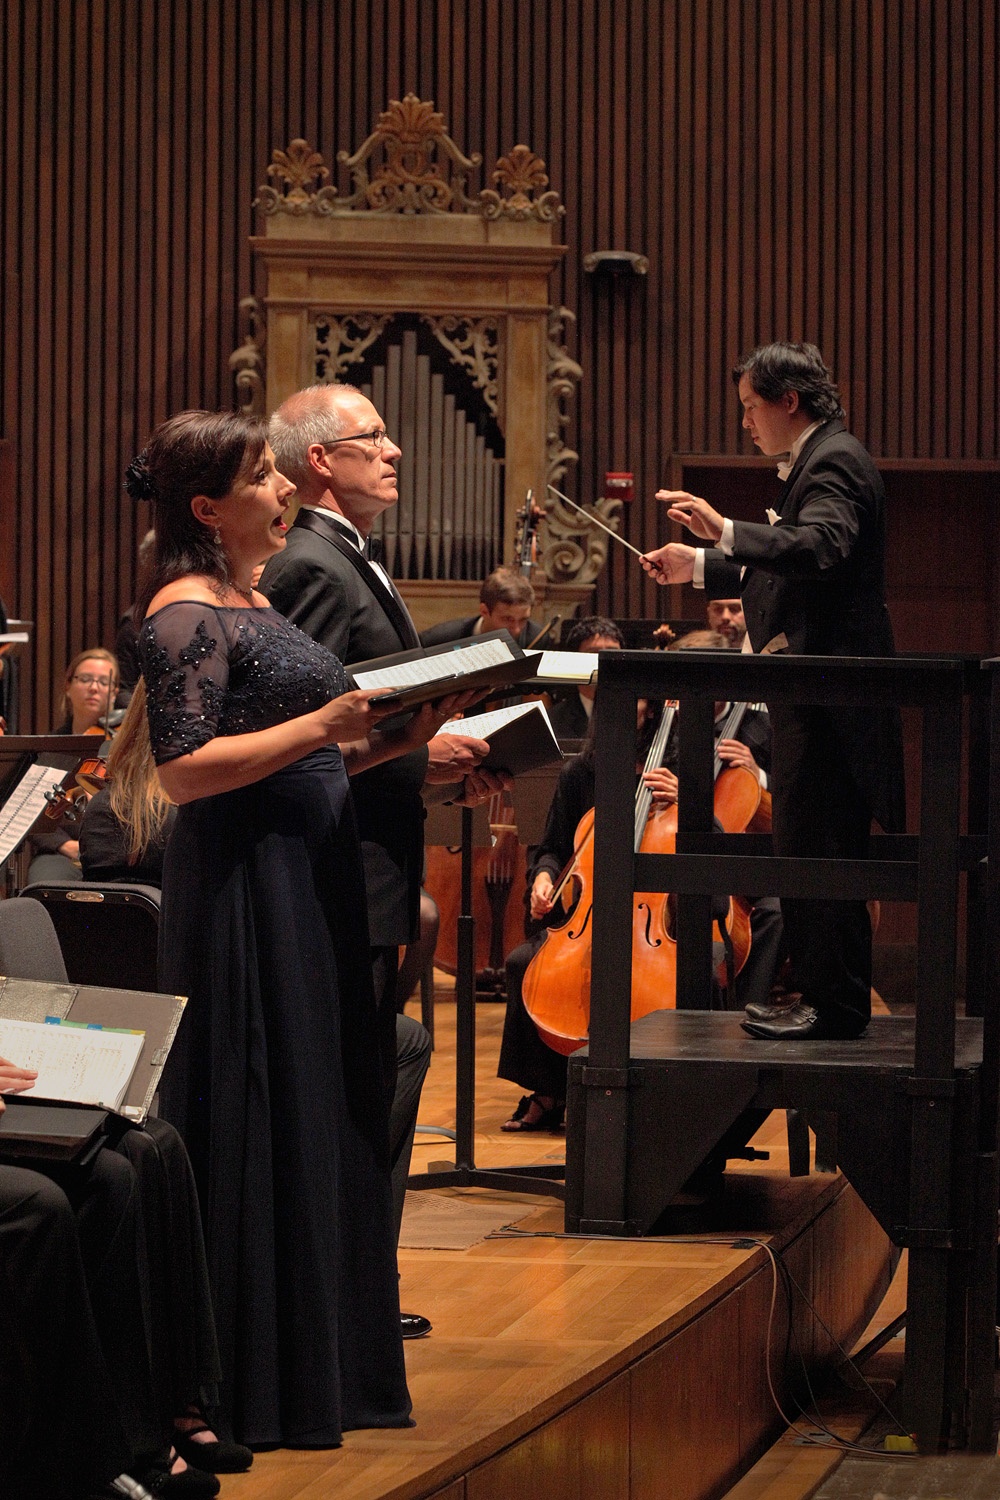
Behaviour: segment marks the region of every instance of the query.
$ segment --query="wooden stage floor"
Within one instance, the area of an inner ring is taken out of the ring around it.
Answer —
[[[848,1347],[860,1335],[889,1283],[893,1260],[887,1239],[841,1176],[787,1177],[783,1116],[774,1114],[754,1142],[772,1152],[770,1162],[733,1165],[712,1221],[686,1213],[679,1243],[561,1238],[562,1208],[555,1200],[471,1190],[434,1193],[494,1207],[497,1228],[514,1218],[541,1237],[482,1239],[463,1250],[403,1249],[400,1253],[402,1307],[430,1317],[434,1333],[406,1347],[416,1426],[412,1430],[349,1433],[339,1451],[260,1453],[250,1474],[223,1478],[224,1500],[528,1500],[698,1500],[722,1495],[783,1429],[767,1391],[764,1352],[773,1282],[770,1258],[761,1247],[735,1248],[732,1241],[749,1235],[773,1244],[820,1316],[796,1296],[791,1320],[794,1338],[814,1368],[835,1359],[826,1325]],[[504,1007],[483,1003],[477,1007],[477,1166],[504,1166],[564,1158],[562,1137],[500,1133],[520,1091],[494,1077]],[[422,1099],[421,1123],[454,1125],[454,1007],[444,985],[438,988],[437,1048]],[[447,1159],[451,1142],[418,1133],[412,1170]],[[781,1297],[770,1341],[780,1367],[789,1335]]]

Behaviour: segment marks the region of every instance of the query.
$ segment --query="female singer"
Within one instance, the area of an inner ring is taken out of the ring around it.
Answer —
[[[191,1154],[202,1203],[224,1378],[238,1437],[253,1446],[336,1447],[345,1428],[408,1426],[410,1407],[403,1364],[388,1164],[387,1109],[380,1078],[362,868],[346,770],[360,770],[425,742],[468,695],[423,710],[405,730],[379,735],[370,693],[348,691],[341,663],[272,610],[250,582],[254,566],[284,548],[285,512],[295,487],[277,472],[262,423],[239,415],[185,412],[164,423],[129,469],[126,487],[133,498],[152,501],[156,541],[153,565],[137,605],[142,673],[129,713],[145,714],[163,788],[180,808],[165,860],[161,925],[161,985],[190,998],[161,1088],[163,1113],[179,1127]]]

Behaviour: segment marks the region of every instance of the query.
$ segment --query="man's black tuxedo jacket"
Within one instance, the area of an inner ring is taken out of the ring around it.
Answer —
[[[302,510],[288,535],[285,549],[268,563],[259,585],[273,606],[347,665],[418,646],[417,634],[403,604],[387,591],[378,576],[334,523],[311,511]],[[420,793],[427,766],[427,750],[422,748],[351,778],[364,859],[371,943],[376,946],[404,945],[415,936],[419,917],[419,896],[423,854],[423,805]]]
[[[729,559],[715,549],[705,549],[705,586],[709,597],[724,598],[740,592],[752,648],[758,652],[782,632],[793,654],[884,657],[894,655],[892,627],[885,602],[885,499],[882,481],[870,456],[838,419],[825,422],[806,442],[774,505],[780,518],[776,525],[734,522],[734,551]],[[905,815],[899,712],[888,708],[827,709],[828,720],[840,740],[846,763],[881,825],[891,832],[903,827]]]

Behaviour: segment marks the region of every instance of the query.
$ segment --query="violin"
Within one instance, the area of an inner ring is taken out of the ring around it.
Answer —
[[[543,511],[534,500],[534,493],[532,487],[527,489],[524,506],[516,513],[517,525],[515,537],[515,569],[525,577],[530,577],[538,562],[538,529],[543,516]]]
[[[101,736],[101,745],[93,756],[84,757],[76,768],[67,774],[61,786],[46,793],[45,817],[55,822],[63,821],[70,824],[81,823],[86,802],[110,780],[107,761],[114,730],[124,716],[124,711],[118,710],[102,721],[83,731],[84,736]]]

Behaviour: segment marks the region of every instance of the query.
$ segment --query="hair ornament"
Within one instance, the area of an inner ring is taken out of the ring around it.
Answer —
[[[125,490],[134,501],[154,501],[157,497],[157,491],[147,464],[147,451],[145,448],[127,467],[125,475]]]

